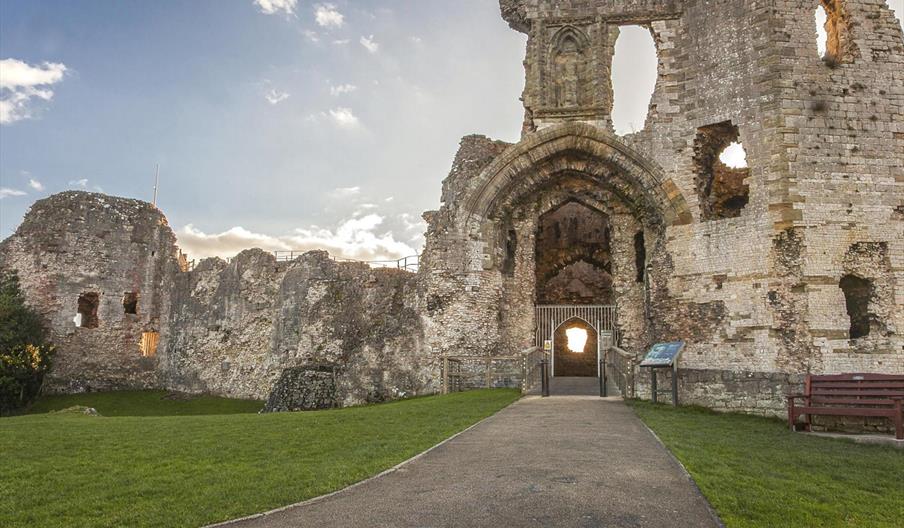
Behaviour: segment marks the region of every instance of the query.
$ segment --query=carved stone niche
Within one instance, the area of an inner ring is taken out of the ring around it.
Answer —
[[[585,31],[573,25],[566,25],[556,30],[550,41],[547,65],[545,106],[552,109],[573,110],[592,106],[593,102],[591,71],[591,43]]]

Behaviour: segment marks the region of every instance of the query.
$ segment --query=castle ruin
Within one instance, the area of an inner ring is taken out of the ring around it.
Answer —
[[[551,339],[561,375],[596,375],[595,361],[570,361],[554,334],[566,323],[585,326],[596,343],[607,330],[621,348],[639,356],[652,342],[685,340],[679,380],[683,402],[769,414],[783,408],[783,395],[807,373],[904,373],[904,34],[885,0],[500,0],[502,15],[513,29],[527,34],[524,136],[516,145],[472,135],[464,138],[442,192],[442,208],[427,213],[427,241],[417,273],[335,261],[318,251],[285,263],[260,250],[248,250],[229,262],[210,258],[188,271],[164,216],[148,203],[72,191],[37,202],[15,234],[0,244],[0,266],[18,271],[28,302],[46,317],[59,351],[47,388],[59,392],[135,388],[153,388],[265,399],[290,371],[329,381],[334,405],[353,404],[437,391],[443,357],[511,357]],[[658,76],[643,130],[619,137],[613,130],[610,74],[615,43],[624,24],[648,27],[657,48]],[[612,307],[608,325],[575,317],[549,326],[538,306]],[[821,4],[829,16],[827,56],[819,58],[812,13]],[[719,161],[719,154],[732,142],[742,143],[749,167],[734,170]],[[493,384],[519,384],[516,373],[492,379]],[[649,390],[641,376],[639,394]]]

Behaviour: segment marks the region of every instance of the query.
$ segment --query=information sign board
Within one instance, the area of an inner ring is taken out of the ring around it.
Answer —
[[[674,365],[685,345],[683,341],[666,343],[658,343],[652,346],[645,358],[640,365],[642,367],[668,367]]]

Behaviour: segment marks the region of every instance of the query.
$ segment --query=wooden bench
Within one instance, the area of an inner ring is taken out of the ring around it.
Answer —
[[[793,432],[798,418],[805,415],[806,430],[810,431],[811,417],[817,415],[832,416],[883,417],[892,419],[895,424],[897,440],[904,440],[904,412],[901,405],[904,400],[904,375],[868,374],[842,374],[838,375],[807,375],[804,394],[788,395],[788,420],[789,426]],[[803,400],[802,406],[797,405],[798,400]]]

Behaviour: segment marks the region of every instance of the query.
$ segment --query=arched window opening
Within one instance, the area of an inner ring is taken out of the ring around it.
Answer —
[[[740,141],[738,127],[727,121],[698,129],[694,147],[694,160],[697,192],[700,202],[702,220],[712,220],[738,217],[749,202],[749,186],[747,182],[750,172],[746,158],[746,152]]]
[[[643,283],[645,279],[646,254],[644,234],[643,231],[639,231],[634,238],[635,259],[636,275],[636,282]]]
[[[872,281],[852,275],[845,275],[838,284],[844,293],[847,313],[850,319],[850,339],[856,339],[869,336],[871,316],[869,312],[869,305],[873,295]]]
[[[616,134],[621,136],[643,130],[658,76],[658,60],[655,42],[649,29],[638,26],[621,26],[619,36],[616,42],[612,65],[613,107],[611,117]]]

